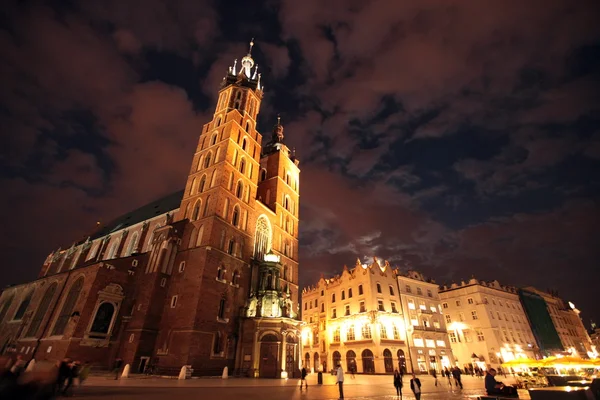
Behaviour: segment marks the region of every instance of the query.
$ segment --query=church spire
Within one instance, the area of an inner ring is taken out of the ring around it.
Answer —
[[[248,79],[251,79],[252,75],[252,71],[251,70],[254,65],[254,61],[251,55],[251,52],[254,45],[253,38],[250,42],[248,54],[242,58],[242,71],[239,72],[243,71],[245,75]]]
[[[262,93],[263,89],[264,89],[261,83],[261,75],[258,71],[258,66],[252,57],[252,51],[255,44],[253,38],[249,44],[248,53],[242,58],[239,67],[237,64],[237,59],[234,61],[233,66],[228,68],[228,72],[224,78],[221,87],[223,88],[229,85],[234,84],[252,88]]]
[[[282,143],[284,138],[284,133],[283,135],[284,130],[283,126],[281,124],[281,118],[279,114],[277,116],[277,122],[273,129],[272,139],[272,143]]]

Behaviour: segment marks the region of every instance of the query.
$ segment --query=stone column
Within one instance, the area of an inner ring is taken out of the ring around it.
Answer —
[[[280,354],[281,359],[280,362],[281,367],[281,371],[285,371],[289,374],[290,372],[291,371],[286,371],[286,356],[287,356],[286,351],[286,333],[282,331],[281,333],[282,337],[281,347]]]
[[[259,332],[258,327],[256,327],[253,350],[252,359],[252,363],[253,367],[252,369],[253,377],[257,377],[257,372],[259,368],[260,354],[260,343],[258,340],[259,336]]]

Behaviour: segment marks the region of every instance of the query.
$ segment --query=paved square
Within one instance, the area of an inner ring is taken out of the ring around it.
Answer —
[[[167,399],[171,400],[184,399],[217,399],[221,400],[232,399],[257,400],[330,400],[339,398],[334,376],[324,374],[324,385],[316,385],[317,375],[312,373],[308,379],[308,389],[300,389],[298,379],[278,380],[232,378],[227,380],[217,379],[196,379],[180,381],[174,379],[138,378],[116,381],[101,377],[93,377],[83,387],[74,392],[77,397],[93,400],[109,399],[137,399],[150,400]],[[395,394],[392,377],[381,375],[374,376],[358,375],[353,379],[347,374],[344,389],[345,399],[365,399],[392,400],[400,399]],[[430,376],[420,377],[422,382],[423,400],[462,399],[475,399],[483,393],[483,378],[463,377],[463,391],[448,385],[447,380],[440,380],[437,387]],[[403,399],[414,399],[408,386],[409,378],[404,377]],[[528,399],[527,391],[520,391],[521,398]],[[505,382],[509,383],[511,378],[505,378]]]

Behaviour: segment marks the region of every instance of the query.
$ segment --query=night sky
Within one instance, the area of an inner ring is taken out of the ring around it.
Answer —
[[[586,323],[592,318],[600,322],[598,303],[600,244],[600,19],[597,1],[393,1],[293,0],[254,2],[187,0],[90,0],[4,3],[0,15],[0,125],[3,139],[0,152],[1,286],[33,279],[48,253],[90,234],[98,220],[105,222],[157,198],[183,188],[202,125],[211,118],[219,84],[229,65],[246,54],[250,38],[255,37],[254,57],[266,89],[258,126],[267,136],[280,112],[288,146],[296,148],[301,168],[300,274],[302,286],[315,282],[323,272],[327,277],[365,257],[377,256],[403,268],[414,267],[442,283],[474,277],[513,285],[555,289],[578,306]]]

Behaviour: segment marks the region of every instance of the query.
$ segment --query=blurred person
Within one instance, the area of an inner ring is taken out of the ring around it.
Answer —
[[[484,384],[485,382],[485,388],[488,395],[502,395],[504,396],[519,397],[515,388],[511,386],[507,386],[502,383],[495,380],[496,370],[492,368],[486,374]]]
[[[393,383],[397,393],[397,396],[401,396],[399,397],[402,398],[402,375],[398,372],[397,368],[394,373],[394,378]]]
[[[339,385],[339,389],[340,399],[344,399],[343,388],[344,376],[344,372],[342,367],[341,364],[338,364],[337,375],[337,384]]]
[[[420,400],[421,396],[421,384],[420,379],[416,377],[416,376],[413,371],[412,378],[410,381],[410,387],[413,392],[414,395],[416,400]]]
[[[300,389],[302,389],[303,384],[303,382],[306,388],[308,387],[306,379],[307,374],[308,374],[306,369],[304,366],[301,371],[301,378],[300,385]]]

